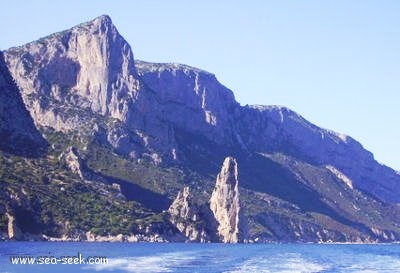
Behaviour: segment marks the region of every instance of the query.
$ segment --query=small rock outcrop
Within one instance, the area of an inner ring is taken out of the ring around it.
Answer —
[[[72,172],[73,173],[78,175],[82,180],[86,180],[90,178],[89,177],[88,173],[85,171],[85,167],[83,162],[76,148],[71,146],[71,147],[67,148],[65,152],[60,156],[60,158]]]
[[[24,238],[24,237],[19,227],[17,226],[15,217],[10,213],[8,213],[7,211],[6,216],[8,220],[8,238],[11,240],[20,240]]]
[[[197,205],[193,203],[193,197],[188,186],[183,189],[179,192],[176,198],[173,202],[169,208],[168,212],[170,213],[170,220],[176,227],[189,241],[204,242],[210,242],[210,236],[209,236],[205,225],[210,221],[204,221],[204,215],[202,207]]]
[[[246,236],[245,221],[244,216],[242,215],[239,197],[239,187],[238,189],[239,177],[237,160],[231,157],[227,157],[224,161],[220,172],[217,177],[215,187],[210,200],[210,207],[218,224],[218,234],[222,242],[227,243],[235,243],[244,241]]]

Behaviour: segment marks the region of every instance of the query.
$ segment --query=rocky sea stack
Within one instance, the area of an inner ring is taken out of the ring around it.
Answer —
[[[220,172],[217,177],[215,188],[211,196],[210,203],[210,207],[218,224],[218,234],[223,242],[228,243],[235,243],[243,241],[247,233],[244,227],[245,220],[241,210],[239,191],[239,175],[237,163],[235,159],[231,157],[227,157],[224,161]]]
[[[135,60],[131,47],[118,31],[108,16],[100,16],[94,20],[0,53],[0,232],[4,240],[66,240],[247,242],[291,241],[313,242],[391,242],[400,240],[400,174],[381,164],[353,138],[318,127],[287,108],[278,106],[240,105],[235,99],[233,92],[221,84],[213,74],[187,65],[151,63]]]

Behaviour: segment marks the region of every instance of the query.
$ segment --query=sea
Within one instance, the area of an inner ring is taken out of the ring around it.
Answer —
[[[233,272],[259,273],[263,272],[290,273],[294,272],[303,273],[324,272],[363,273],[382,272],[393,273],[400,272],[400,244],[222,244],[170,243],[82,243],[60,242],[0,242],[0,273],[23,272],[122,272],[130,273],[138,272],[181,272],[196,273]]]

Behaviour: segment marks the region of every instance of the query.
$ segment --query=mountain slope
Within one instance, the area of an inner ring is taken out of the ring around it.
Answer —
[[[293,111],[284,107],[274,106],[246,106],[242,107],[235,101],[231,91],[218,83],[213,75],[194,68],[190,69],[186,66],[174,64],[155,64],[136,61],[136,68],[142,79],[161,97],[165,104],[171,104],[175,111],[166,118],[177,115],[188,123],[182,125],[174,120],[175,126],[193,134],[198,134],[219,145],[227,146],[230,150],[234,147],[244,151],[262,153],[283,152],[315,165],[332,165],[345,174],[353,181],[354,186],[367,192],[383,200],[393,203],[398,203],[400,199],[400,176],[393,170],[376,162],[370,152],[364,149],[360,143],[348,136],[320,128],[312,124]],[[198,120],[191,119],[194,115],[189,110],[197,109]],[[201,127],[207,123],[214,126]]]
[[[0,209],[3,214],[0,229],[10,234],[10,229],[21,230],[23,234],[32,234],[75,239],[112,240],[111,235],[123,234],[117,240],[184,240],[184,235],[170,223],[167,209],[184,187],[189,188],[194,203],[201,207],[210,199],[221,164],[226,157],[235,156],[241,177],[241,210],[248,222],[250,241],[394,241],[400,238],[399,223],[400,175],[375,161],[373,155],[352,138],[315,126],[287,108],[275,106],[241,106],[235,99],[232,91],[220,84],[214,75],[196,68],[178,64],[158,64],[134,60],[130,46],[120,35],[108,16],[102,16],[91,21],[27,44],[5,51],[1,75],[12,86],[11,76],[16,83],[0,96],[21,98],[18,102],[22,110],[15,114],[19,118],[31,122],[25,131],[21,122],[11,122],[13,116],[2,114],[1,132],[13,131],[17,138],[27,134],[49,146],[34,158],[29,158],[9,141],[1,140],[1,185],[4,189]],[[91,215],[82,226],[70,211],[76,211],[63,196],[66,192],[68,197],[76,195],[80,207],[92,209],[74,213],[82,218]],[[35,228],[25,229],[26,224],[21,219],[27,215],[36,220]],[[64,211],[53,206],[58,203],[66,207]],[[191,234],[202,234],[201,230],[190,230]],[[39,145],[29,144],[23,151]],[[28,183],[32,174],[36,183]],[[24,213],[18,213],[21,207]]]
[[[4,61],[4,56],[2,52],[0,52],[0,136],[1,140],[0,145],[0,149],[27,156],[37,156],[45,149],[46,143],[34,125],[33,121],[24,105],[17,87],[12,78]]]

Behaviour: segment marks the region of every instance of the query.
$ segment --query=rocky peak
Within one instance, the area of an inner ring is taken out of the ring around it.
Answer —
[[[115,39],[117,35],[118,36],[119,36],[118,32],[111,19],[108,15],[102,15],[92,20],[78,25],[70,29],[70,31],[75,31],[88,34],[101,35],[105,34],[108,38],[109,39]],[[55,34],[49,36],[56,36],[59,34]],[[59,33],[63,35],[63,32]]]
[[[159,101],[141,81],[135,69],[133,54],[129,45],[118,32],[108,16],[100,16],[94,20],[46,37],[26,45],[9,49],[4,54],[8,69],[15,80],[22,94],[23,100],[37,127],[48,127],[67,133],[74,131],[89,131],[102,126],[106,126],[105,130],[106,139],[115,149],[118,153],[138,157],[149,155],[156,162],[162,162],[160,154],[165,153],[170,158],[176,159],[176,155],[173,145],[174,141],[170,126],[161,122],[161,118],[165,115]]]
[[[83,162],[76,148],[71,146],[72,147],[67,148],[65,152],[60,156],[60,159],[63,160],[66,165],[72,172],[73,173],[78,175],[81,179],[85,180],[86,176]]]
[[[49,117],[41,118],[52,106],[43,102],[44,98],[51,99],[56,103],[90,109],[94,112],[103,115],[107,115],[121,120],[125,117],[130,99],[135,98],[139,85],[134,65],[133,54],[129,45],[118,32],[108,16],[101,16],[91,21],[65,31],[54,34],[20,47],[12,48],[6,51],[5,58],[13,76],[24,95],[25,100],[36,121],[43,125],[53,127],[59,120],[48,121]]]
[[[192,204],[192,194],[191,196],[189,187],[185,187],[180,191],[178,192],[177,196],[169,208],[169,210],[170,214],[175,216],[178,217],[187,219],[196,220],[197,218],[196,213],[197,212],[193,211]]]
[[[177,196],[169,208],[170,220],[176,227],[189,241],[204,242],[209,242],[211,238],[207,231],[207,226],[211,225],[213,219],[208,219],[208,214],[205,213],[204,207],[197,205],[193,202],[193,196],[189,188],[190,187],[184,187],[177,195]]]
[[[108,15],[104,14],[102,15],[101,15],[89,22],[83,24],[92,25],[97,25],[103,27],[110,28],[110,27],[115,29],[115,28],[110,17]]]
[[[242,215],[239,194],[239,175],[237,161],[232,157],[227,157],[224,161],[220,172],[217,177],[215,187],[210,200],[210,207],[218,224],[218,233],[222,242],[229,243],[234,243],[244,241],[246,232],[244,215]]]
[[[220,172],[217,177],[216,188],[220,186],[223,186],[227,185],[236,189],[238,188],[239,179],[238,166],[236,159],[232,157],[226,157],[224,161]],[[236,194],[234,193],[237,193],[232,191],[231,193]]]

